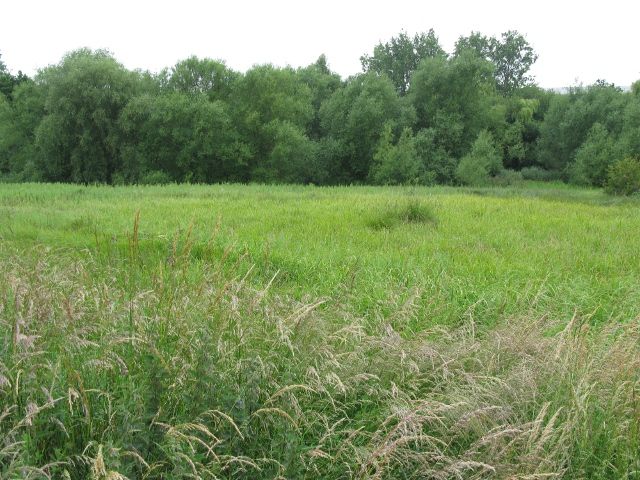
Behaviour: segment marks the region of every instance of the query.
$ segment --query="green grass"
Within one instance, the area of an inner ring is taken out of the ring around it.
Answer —
[[[636,279],[640,277],[640,238],[634,230],[640,223],[639,202],[612,200],[599,191],[571,189],[559,186],[518,189],[459,190],[447,188],[406,190],[402,189],[235,186],[102,187],[7,185],[0,188],[0,235],[6,245],[20,247],[39,244],[55,247],[89,248],[103,253],[126,244],[136,212],[140,211],[140,246],[164,257],[174,234],[193,228],[195,246],[204,244],[220,225],[215,244],[219,253],[229,246],[248,253],[247,262],[257,265],[251,277],[260,284],[279,272],[273,284],[278,290],[295,296],[332,297],[350,294],[349,306],[362,315],[373,315],[391,294],[419,289],[422,313],[411,326],[418,330],[436,324],[457,324],[470,307],[481,317],[481,323],[492,324],[496,319],[529,310],[568,319],[575,311],[592,316],[594,322],[623,321],[634,316],[640,300]]]
[[[528,183],[518,188],[488,189],[261,186],[84,187],[68,185],[0,185],[0,438],[0,478],[117,478],[116,472],[129,478],[475,478],[640,478],[640,335],[638,329],[640,306],[640,201],[607,197],[600,191],[571,188],[563,185]]]

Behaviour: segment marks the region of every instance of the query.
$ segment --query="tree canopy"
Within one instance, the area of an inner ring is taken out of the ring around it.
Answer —
[[[523,35],[514,30],[503,32],[500,39],[493,37],[487,37],[477,32],[473,32],[468,36],[459,38],[455,46],[455,55],[459,56],[466,51],[472,52],[476,55],[491,62],[494,66],[494,75],[498,91],[505,95],[509,95],[518,89],[532,83],[533,79],[528,73],[531,67],[536,61],[538,56]]]
[[[384,43],[380,43],[374,47],[373,55],[363,55],[360,60],[364,71],[367,72],[371,71],[389,76],[400,96],[405,95],[409,89],[411,77],[421,61],[427,58],[437,58],[446,57],[446,53],[441,47],[433,29],[427,32],[415,34],[412,39],[406,32],[402,32],[396,37],[392,37],[390,41]]]
[[[325,55],[303,68],[256,65],[245,72],[236,72],[220,60],[191,56],[157,73],[126,70],[108,51],[81,49],[66,54],[59,63],[40,70],[33,79],[11,73],[0,57],[0,181],[53,181],[86,183],[247,182],[338,184],[363,183],[386,184],[485,183],[516,169],[538,178],[557,178],[597,186],[605,185],[610,167],[622,159],[640,156],[640,80],[627,91],[603,81],[562,94],[537,87],[529,71],[538,56],[522,34],[511,30],[493,38],[474,31],[459,38],[452,53],[445,52],[433,30],[415,34],[399,33],[360,58],[364,72],[344,79],[332,71]]]

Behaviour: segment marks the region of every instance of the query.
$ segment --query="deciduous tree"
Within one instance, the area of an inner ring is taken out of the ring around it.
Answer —
[[[223,102],[218,101],[210,102],[205,94],[196,95],[174,92],[160,96],[142,95],[131,100],[123,111],[119,121],[121,166],[118,178],[127,183],[138,182],[150,173],[161,172],[172,182],[199,182],[246,181],[248,177],[248,149],[240,140]]]
[[[443,58],[447,55],[440,45],[434,31],[431,28],[428,32],[416,34],[413,38],[409,37],[406,32],[402,32],[396,37],[392,37],[390,41],[376,45],[372,56],[364,55],[360,59],[364,72],[371,71],[388,76],[392,81],[399,95],[405,95],[409,89],[411,76],[423,59],[436,57]]]
[[[472,32],[468,37],[460,37],[455,46],[455,53],[457,57],[465,51],[469,51],[493,63],[495,67],[494,73],[498,91],[505,95],[510,95],[519,88],[530,84],[534,80],[528,73],[531,67],[536,61],[538,56],[524,36],[514,30],[503,32],[500,39],[493,37],[487,37],[477,32]]]
[[[423,167],[417,154],[414,137],[410,128],[404,128],[396,144],[393,144],[393,133],[391,125],[386,124],[374,156],[369,175],[369,181],[374,184],[383,185],[403,185],[420,183],[423,179]]]
[[[364,182],[368,176],[372,160],[385,124],[389,121],[396,130],[413,123],[413,110],[402,103],[390,80],[385,76],[380,76],[372,72],[351,77],[345,87],[335,92],[322,106],[320,114],[323,129],[329,137],[340,144],[340,148],[334,151],[340,157],[331,163],[339,165],[340,175],[337,180],[341,183]]]
[[[45,179],[53,181],[69,181],[85,183],[96,182],[110,182],[112,174],[118,169],[118,145],[117,124],[120,113],[137,90],[139,77],[136,73],[128,71],[106,51],[82,49],[66,55],[59,64],[45,69],[38,74],[35,81],[45,90],[45,116],[36,133],[37,144],[41,151],[41,168]]]

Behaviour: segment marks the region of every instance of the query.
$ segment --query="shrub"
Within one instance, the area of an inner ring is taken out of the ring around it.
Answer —
[[[488,183],[491,176],[495,176],[503,169],[501,157],[496,148],[492,135],[487,131],[481,131],[473,145],[469,154],[465,155],[461,160],[456,170],[456,177],[460,183],[467,185],[483,185]]]
[[[163,171],[159,171],[155,170],[157,171],[152,171],[147,173],[142,176],[139,182],[142,185],[165,185],[171,183],[171,179],[167,173]]]
[[[558,172],[548,170],[535,166],[525,167],[520,171],[523,179],[533,181],[553,181],[560,180],[560,176]]]
[[[469,155],[462,158],[456,170],[456,177],[459,182],[465,185],[471,185],[478,186],[487,184],[489,180],[489,176],[485,167],[481,162],[477,162],[474,158]]]
[[[374,155],[373,160],[369,174],[369,178],[373,184],[388,185],[405,185],[419,182],[422,176],[422,164],[417,156],[414,138],[410,129],[405,127],[396,145],[392,145],[392,139],[393,135],[391,127],[388,123],[384,130],[376,152]]]
[[[120,186],[127,185],[128,183],[125,175],[121,172],[115,172],[112,176],[111,180],[111,184],[115,186]]]
[[[415,136],[415,147],[417,156],[423,166],[424,170],[423,179],[422,183],[426,185],[441,184],[449,184],[454,182],[457,161],[446,149],[441,143],[446,140],[437,130],[433,128],[419,130]]]
[[[521,172],[509,169],[505,169],[499,173],[499,174],[492,178],[492,183],[499,186],[506,186],[515,185],[523,181],[523,176]]]
[[[609,167],[605,189],[607,193],[617,195],[631,195],[640,192],[640,160],[629,157],[616,162]]]
[[[599,123],[595,123],[589,132],[586,140],[576,151],[574,163],[570,165],[569,170],[570,182],[583,185],[603,186],[606,180],[608,167],[612,164],[616,157],[616,150],[614,142],[611,136],[605,127]]]
[[[315,179],[315,165],[317,154],[317,144],[308,138],[302,129],[290,122],[276,120],[263,127],[273,140],[273,147],[267,158],[252,172],[255,181],[267,183],[306,183]]]

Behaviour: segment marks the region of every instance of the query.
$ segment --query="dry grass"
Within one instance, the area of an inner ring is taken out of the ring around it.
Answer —
[[[158,262],[139,248],[137,220],[128,250],[117,257],[39,249],[1,253],[0,273],[0,478],[422,478],[442,479],[459,478],[640,478],[640,330],[638,318],[603,329],[591,329],[587,318],[576,316],[562,329],[556,320],[526,316],[507,319],[490,332],[479,330],[472,316],[458,329],[425,331],[405,339],[394,327],[413,314],[412,295],[397,294],[385,308],[393,312],[376,323],[355,317],[330,298],[300,302],[253,287],[238,255],[214,255],[205,249],[197,266],[192,263],[190,233],[174,238],[165,260]]]

